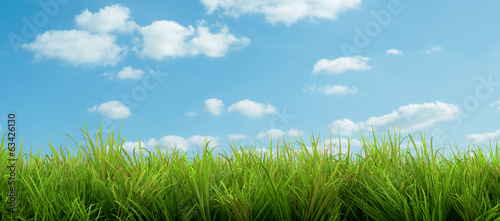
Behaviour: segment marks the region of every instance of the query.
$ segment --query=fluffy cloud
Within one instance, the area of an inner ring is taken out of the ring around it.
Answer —
[[[247,136],[242,134],[232,134],[228,135],[228,138],[231,140],[243,140],[247,138]]]
[[[354,94],[358,92],[358,89],[354,87],[351,88],[347,86],[341,85],[333,85],[317,86],[314,84],[310,86],[307,86],[306,84],[306,88],[302,91],[307,92],[309,91],[314,92],[320,92],[326,95],[337,95]]]
[[[395,49],[390,49],[386,51],[386,54],[389,55],[404,55],[402,51]]]
[[[88,109],[89,112],[97,112],[111,119],[119,119],[126,118],[132,115],[132,114],[129,108],[120,102],[118,101],[109,101],[98,106],[94,106],[94,107]]]
[[[122,80],[126,79],[137,80],[141,78],[145,73],[143,70],[138,69],[134,69],[130,67],[125,67],[117,74],[117,78]]]
[[[372,68],[367,63],[371,58],[360,56],[354,56],[352,57],[341,57],[334,60],[321,59],[321,60],[317,62],[314,66],[313,72],[318,73],[323,72],[329,75],[334,74],[340,74],[346,71],[351,70],[368,70]]]
[[[270,129],[270,130],[265,132],[261,132],[256,136],[260,139],[270,139],[272,135],[272,137],[273,139],[277,139],[278,137],[283,138],[285,136],[285,132],[282,131],[277,129]]]
[[[150,25],[139,29],[143,37],[143,44],[140,53],[144,56],[159,60],[168,57],[172,57],[195,56],[201,54],[205,54],[206,56],[215,58],[225,56],[226,52],[232,47],[245,47],[250,43],[249,39],[245,37],[237,38],[233,35],[228,33],[228,28],[224,26],[218,33],[211,33],[202,21],[196,29],[191,26],[185,27],[173,21],[167,21],[163,20],[154,22]]]
[[[115,77],[120,80],[125,80],[127,79],[132,80],[136,80],[141,79],[141,77],[146,73],[142,70],[138,69],[134,69],[130,67],[125,67],[119,72],[117,74],[113,72],[106,72],[101,75],[101,76],[105,77],[109,80],[111,80],[115,78]]]
[[[51,59],[60,59],[74,65],[91,65],[114,66],[126,52],[126,48],[115,45],[115,37],[107,34],[92,34],[86,31],[70,30],[64,31],[48,31],[36,37],[33,43],[23,44],[22,47],[35,52],[35,58],[40,59],[44,57]]]
[[[430,54],[436,52],[442,51],[442,47],[438,45],[439,46],[434,46],[429,49],[428,49],[424,51],[425,53],[426,54]]]
[[[78,27],[82,29],[94,32],[111,32],[116,31],[124,33],[125,32],[129,32],[134,30],[139,27],[132,20],[131,22],[130,11],[128,8],[117,5],[111,5],[113,6],[108,6],[95,13],[90,12],[87,8],[79,15],[75,16],[75,20]]]
[[[313,20],[316,19],[321,19],[336,20],[338,14],[344,11],[357,8],[361,5],[361,0],[296,0],[292,1],[274,0],[244,1],[238,0],[201,0],[201,1],[211,15],[216,9],[223,9],[225,14],[237,17],[241,14],[247,13],[256,14],[256,13],[265,15],[266,20],[272,24],[283,23],[290,25],[295,23],[299,20],[308,18]]]
[[[205,101],[205,109],[214,115],[217,116],[221,114],[223,110],[224,106],[223,102],[220,100],[213,98]]]
[[[228,108],[228,112],[232,112],[234,111],[249,117],[260,117],[266,114],[272,114],[276,113],[276,108],[272,106],[272,105],[268,103],[267,105],[259,103],[254,102],[247,99],[244,100],[240,101],[239,101]]]
[[[392,127],[395,123],[397,128],[401,124],[401,132],[405,133],[411,131],[424,129],[431,126],[435,123],[440,121],[453,119],[458,116],[458,107],[452,104],[448,104],[437,101],[433,103],[415,104],[411,104],[401,107],[397,110],[389,114],[379,117],[372,117],[365,121],[364,122],[356,123],[348,119],[338,120],[334,122],[329,126],[333,128],[334,132],[349,136],[354,132],[358,130],[358,125],[361,130],[370,131],[373,124],[374,129],[384,129]]]
[[[197,116],[196,112],[192,111],[190,111],[186,113],[186,116],[191,117],[196,117]]]
[[[475,134],[471,134],[467,135],[467,139],[472,140],[474,140],[474,143],[488,144],[491,139],[492,144],[493,142],[494,144],[496,140],[500,140],[500,129],[490,133]]]
[[[175,149],[181,151],[187,152],[189,150],[193,148],[198,148],[202,147],[204,141],[209,141],[209,147],[212,148],[219,146],[218,141],[220,137],[202,136],[196,135],[189,138],[185,138],[178,136],[169,135],[164,137],[157,141],[154,137],[145,142],[140,141],[141,147],[147,149],[151,151],[157,151],[157,145],[159,145],[160,149],[165,150],[165,148],[169,148],[171,150]],[[139,142],[124,142],[123,148],[128,151],[133,151],[134,147],[138,147]],[[169,153],[173,153],[170,150]]]

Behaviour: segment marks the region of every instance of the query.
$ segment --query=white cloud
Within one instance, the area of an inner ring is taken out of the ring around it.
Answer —
[[[132,115],[129,108],[120,102],[118,101],[109,101],[98,106],[94,106],[94,107],[88,109],[89,112],[96,112],[100,113],[100,114],[112,119],[119,119],[126,118]]]
[[[402,51],[395,49],[390,49],[386,51],[386,54],[389,55],[404,55]]]
[[[197,116],[196,112],[192,111],[190,111],[186,113],[186,116],[191,117],[196,117]]]
[[[125,67],[117,74],[117,78],[122,80],[126,79],[137,80],[141,78],[145,73],[143,70],[138,69],[134,69],[130,67]]]
[[[216,116],[220,115],[223,111],[223,109],[224,105],[222,101],[214,98],[213,98],[205,101],[205,109],[211,113]]]
[[[100,75],[108,80],[113,80],[115,75],[117,74],[113,72],[105,72]]]
[[[415,104],[411,104],[401,107],[397,110],[389,114],[378,117],[372,117],[365,121],[364,122],[356,123],[348,119],[338,120],[334,122],[329,126],[333,128],[334,133],[339,133],[348,136],[357,130],[358,132],[358,125],[362,131],[371,131],[372,124],[375,130],[391,128],[395,123],[397,127],[401,126],[401,132],[405,133],[406,132],[425,129],[440,121],[453,119],[458,116],[458,107],[452,104],[448,104],[437,101],[433,103]]]
[[[352,121],[348,119],[344,119],[342,120],[338,120],[334,122],[329,126],[334,128],[333,129],[334,133],[339,133],[342,135],[351,135],[352,133],[353,132],[358,130],[358,125]]]
[[[215,58],[219,57],[223,57],[232,45],[239,45],[239,47],[246,47],[251,41],[247,38],[243,37],[239,39],[230,34],[228,34],[229,30],[227,27],[222,28],[218,33],[214,34],[210,32],[208,28],[203,26],[199,26],[197,30],[197,36],[192,39],[189,43],[190,49],[190,54],[193,55],[204,54],[209,57]]]
[[[265,132],[261,132],[256,136],[260,139],[270,139],[272,135],[272,137],[273,139],[277,139],[278,137],[283,138],[285,136],[285,132],[282,131],[277,129],[270,129],[270,130]]]
[[[266,114],[272,114],[276,113],[276,108],[274,107],[269,103],[267,105],[254,102],[247,99],[244,100],[240,101],[239,101],[228,108],[228,112],[232,112],[234,111],[249,117],[260,117]]]
[[[496,109],[500,110],[500,100],[499,100],[495,102],[490,105],[490,107],[494,108],[498,108]]]
[[[352,57],[341,57],[334,60],[321,59],[321,60],[317,62],[314,66],[313,72],[316,73],[324,72],[329,75],[334,74],[340,74],[346,71],[351,70],[366,70],[373,69],[367,63],[371,58],[360,56],[354,56]]]
[[[429,49],[428,49],[424,51],[426,54],[430,54],[434,52],[437,52],[442,51],[442,47],[438,45],[439,46],[434,46]]]
[[[168,57],[172,57],[195,56],[201,54],[205,54],[206,56],[215,58],[219,57],[223,57],[230,48],[245,47],[250,43],[249,39],[245,37],[237,38],[233,35],[228,33],[228,28],[225,26],[220,29],[218,33],[211,33],[207,27],[203,25],[206,23],[203,20],[196,29],[191,26],[185,27],[176,22],[163,20],[164,21],[154,21],[151,25],[143,27],[139,29],[143,37],[143,47],[139,54],[144,56],[159,60]]]
[[[115,78],[115,77],[120,80],[127,80],[125,79],[134,80],[138,80],[146,73],[142,70],[138,69],[134,69],[130,67],[124,67],[123,69],[116,74],[117,73],[111,72],[106,72],[100,75],[110,80],[111,80]]]
[[[358,92],[358,89],[354,87],[350,87],[342,85],[333,85],[317,86],[314,84],[310,86],[307,86],[306,84],[306,88],[302,91],[306,92],[310,91],[315,92],[317,91],[322,93],[326,95],[331,95],[338,94],[336,95],[354,94]]]
[[[113,66],[122,59],[120,58],[125,54],[127,49],[119,46],[115,44],[115,37],[107,34],[92,34],[86,31],[70,30],[64,31],[48,31],[36,37],[36,39],[31,43],[22,45],[23,48],[36,52],[35,58],[40,59],[44,57],[51,59],[60,59],[75,65],[82,65],[86,64],[91,65],[100,65],[105,66],[109,65]]]
[[[299,135],[303,137],[304,136],[304,132],[297,129],[290,129],[287,133],[289,137],[294,138],[294,137],[299,138]]]
[[[2,126],[0,124],[0,133],[2,130]]]
[[[247,136],[242,134],[232,134],[228,135],[228,138],[231,140],[243,140],[247,138]]]
[[[297,0],[293,1],[273,0],[245,1],[237,0],[201,0],[201,1],[211,15],[216,9],[223,9],[225,14],[237,17],[241,14],[249,13],[252,14],[264,14],[267,21],[271,23],[271,24],[282,23],[289,25],[293,24],[302,19],[308,18],[312,20],[321,19],[336,20],[338,14],[344,11],[357,8],[361,5],[361,0]]]
[[[76,23],[79,28],[94,32],[111,32],[116,31],[124,33],[129,32],[134,30],[139,27],[132,20],[131,22],[130,11],[128,8],[118,5],[111,5],[99,10],[99,12],[93,13],[86,9],[79,15],[75,16]]]
[[[500,129],[490,133],[475,134],[471,134],[467,135],[467,139],[471,140],[475,139],[474,142],[475,143],[488,144],[491,139],[492,144],[496,142],[496,140],[500,140]]]
[[[188,143],[192,146],[199,147],[205,147],[203,146],[202,146],[205,140],[208,142],[209,142],[209,147],[213,148],[214,147],[219,146],[218,142],[217,141],[221,138],[217,137],[205,136],[196,135],[187,139]]]

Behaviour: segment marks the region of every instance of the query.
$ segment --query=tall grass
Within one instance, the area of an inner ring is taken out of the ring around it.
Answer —
[[[351,158],[350,144],[352,140],[347,143],[347,155],[340,155],[343,143],[336,147],[320,145],[319,137],[311,136],[311,152],[302,139],[278,138],[276,146],[269,144],[269,153],[258,152],[253,148],[230,143],[231,155],[215,153],[206,140],[200,151],[190,160],[183,151],[164,152],[157,144],[155,152],[145,151],[129,154],[123,147],[125,140],[111,130],[105,138],[101,126],[95,134],[89,134],[86,124],[80,128],[85,144],[80,145],[71,136],[67,135],[78,149],[78,153],[70,153],[67,148],[56,148],[48,141],[53,154],[42,157],[38,154],[25,154],[17,159],[17,211],[13,213],[8,212],[7,195],[9,189],[6,168],[8,158],[4,134],[2,138],[0,157],[1,175],[0,184],[0,220],[500,220],[500,168],[497,144],[494,153],[490,142],[489,162],[481,151],[466,155],[454,154],[449,160],[434,150],[431,137],[429,154],[424,133],[420,133],[421,146],[417,146],[413,134],[403,137],[395,131],[387,133],[388,137],[376,136],[369,140],[362,134],[359,140],[363,145],[364,157],[358,154],[356,158]],[[400,150],[405,146],[416,151],[416,156]],[[334,148],[340,150],[334,155]]]

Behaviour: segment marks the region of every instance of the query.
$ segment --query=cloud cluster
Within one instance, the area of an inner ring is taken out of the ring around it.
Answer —
[[[240,0],[201,0],[210,15],[211,14],[218,9],[222,9],[225,14],[237,17],[242,14],[263,14],[268,22],[272,24],[283,23],[287,25],[293,24],[302,19],[324,19],[333,20],[337,19],[338,14],[344,11],[358,8],[361,4],[361,0],[295,0],[291,1],[275,0],[242,1]]]
[[[100,106],[92,106],[94,107],[88,109],[89,112],[97,112],[111,119],[121,119],[126,118],[132,115],[132,114],[129,108],[122,103],[118,101],[110,101],[99,105]]]
[[[151,25],[140,28],[140,32],[143,37],[142,50],[140,50],[140,54],[146,57],[158,60],[168,57],[174,57],[193,56],[201,54],[215,58],[224,56],[231,46],[239,47],[239,48],[247,46],[250,42],[249,38],[243,37],[237,38],[233,35],[228,33],[229,29],[225,26],[220,29],[218,33],[211,33],[202,21],[196,29],[191,26],[185,27],[173,21],[164,21],[154,21]]]
[[[356,71],[365,70],[373,69],[367,63],[371,58],[360,56],[354,56],[352,57],[341,57],[333,60],[323,59],[319,60],[314,66],[313,73],[317,74],[318,73],[325,73],[329,75],[334,74],[340,74],[346,71],[353,70],[358,70]]]
[[[437,101],[433,103],[415,104],[410,104],[406,106],[403,106],[389,114],[378,117],[372,117],[363,122],[355,123],[348,119],[337,120],[330,125],[333,129],[334,133],[339,133],[348,136],[360,129],[363,131],[370,131],[372,126],[373,126],[375,130],[382,128],[391,128],[395,123],[397,128],[400,124],[402,126],[401,131],[403,133],[411,131],[418,130],[431,126],[437,122],[457,118],[459,110],[457,106]]]
[[[187,138],[180,137],[180,136],[169,135],[157,140],[154,137],[145,142],[140,141],[141,148],[145,148],[151,151],[157,151],[157,146],[158,144],[161,150],[169,149],[169,153],[173,153],[170,150],[175,150],[173,149],[182,150],[186,152],[194,148],[201,148],[205,141],[209,142],[209,147],[212,148],[219,146],[217,141],[221,138],[218,137],[204,136],[197,135]],[[135,147],[138,150],[139,142],[124,142],[123,148],[128,151],[133,151]]]
[[[246,99],[237,102],[228,107],[227,110],[229,112],[236,112],[248,117],[261,117],[267,114],[276,114],[276,108],[269,103],[267,105],[265,104],[259,103]],[[221,115],[224,110],[224,106],[223,101],[215,98],[205,100],[205,110],[211,113],[216,116]]]
[[[76,25],[78,29],[66,30],[51,30],[37,36],[33,42],[21,45],[22,48],[35,52],[35,58],[39,59],[44,58],[61,60],[73,65],[114,66],[127,55],[130,47],[142,57],[159,60],[164,58],[203,55],[214,58],[223,57],[231,49],[245,48],[251,40],[243,36],[238,38],[229,33],[228,27],[222,26],[218,32],[211,32],[205,22],[201,21],[196,29],[191,26],[185,27],[174,21],[155,21],[150,25],[141,27],[132,20],[130,9],[120,5],[110,5],[97,12],[93,13],[86,9],[80,14],[75,16]],[[131,46],[119,46],[116,42],[117,36],[114,34],[121,34],[126,37],[130,37]],[[132,36],[138,33],[141,38]]]

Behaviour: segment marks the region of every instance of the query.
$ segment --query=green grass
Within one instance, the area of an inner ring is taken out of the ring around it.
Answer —
[[[190,160],[183,151],[161,152],[159,145],[156,152],[147,152],[141,155],[129,154],[121,147],[126,140],[110,131],[105,138],[101,127],[96,134],[89,134],[86,125],[84,129],[80,127],[85,144],[80,145],[70,136],[79,151],[71,153],[61,147],[57,149],[48,141],[53,153],[45,156],[30,154],[17,158],[17,213],[8,212],[7,196],[8,192],[7,154],[5,134],[2,139],[0,155],[1,176],[0,183],[0,220],[399,220],[500,220],[500,172],[498,145],[489,148],[491,160],[486,160],[484,153],[473,151],[472,157],[453,154],[449,159],[434,151],[431,138],[430,154],[426,145],[425,134],[420,133],[421,147],[415,144],[414,135],[402,137],[400,133],[387,131],[388,138],[374,135],[370,141],[361,134],[361,141],[365,157],[358,154],[356,158],[351,159],[350,144],[344,144],[334,147],[320,146],[319,137],[312,136],[312,153],[306,150],[307,145],[301,139],[279,138],[276,146],[269,144],[269,154],[258,153],[231,141],[231,156],[219,153],[215,154],[206,141],[200,152]],[[347,155],[333,154],[334,149],[345,149],[347,145]],[[400,149],[407,147],[416,151],[416,157]]]

